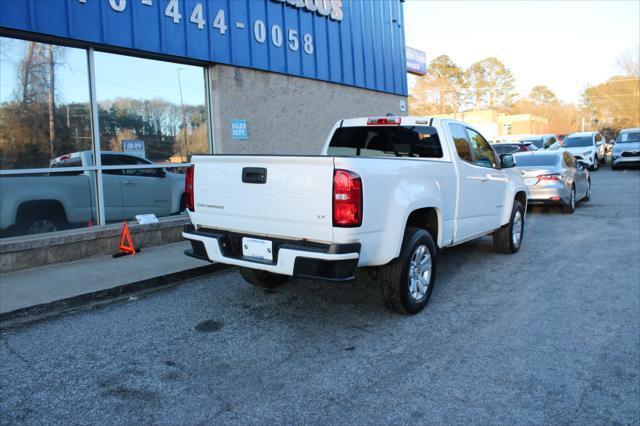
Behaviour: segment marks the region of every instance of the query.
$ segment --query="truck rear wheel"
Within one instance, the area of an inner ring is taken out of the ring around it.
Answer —
[[[276,274],[265,271],[242,267],[237,268],[241,275],[247,282],[256,287],[270,289],[274,289],[284,284],[289,277],[285,275]]]
[[[523,207],[519,200],[514,200],[511,216],[509,223],[501,227],[493,233],[493,241],[494,247],[498,252],[506,254],[512,254],[517,252],[520,248],[524,231],[524,221],[525,215]]]
[[[415,314],[422,310],[427,304],[432,293],[435,281],[437,253],[435,244],[429,232],[423,229],[410,227],[405,231],[400,257],[389,264],[379,268],[378,278],[380,282],[383,301],[387,308],[396,312],[406,314]]]

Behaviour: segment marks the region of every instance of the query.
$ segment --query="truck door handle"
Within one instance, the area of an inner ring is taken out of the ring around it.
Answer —
[[[259,184],[265,184],[267,180],[267,168],[258,168],[246,167],[242,169],[242,183]]]
[[[483,175],[485,176],[468,176],[467,179],[475,180],[479,180],[480,181],[485,182],[489,180],[489,176],[488,178],[487,175]]]
[[[136,182],[131,180],[125,180],[122,182],[126,185],[132,185],[136,184]]]
[[[507,182],[507,177],[501,174],[494,174],[488,173],[490,174],[485,175],[488,179],[489,180],[503,182]]]

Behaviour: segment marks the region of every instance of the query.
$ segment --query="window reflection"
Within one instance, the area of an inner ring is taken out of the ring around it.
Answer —
[[[193,153],[209,153],[205,99],[205,85],[203,68],[192,66],[124,56],[99,52],[95,53],[96,78],[96,87],[99,111],[101,150],[114,152],[127,150],[124,141],[141,141],[144,151],[143,156],[154,162],[188,162]]]
[[[0,37],[0,132],[0,169],[46,168],[54,158],[68,153],[92,149],[87,56],[85,50],[42,43]]]

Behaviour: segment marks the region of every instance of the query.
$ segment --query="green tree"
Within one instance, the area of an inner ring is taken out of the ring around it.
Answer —
[[[433,59],[430,63],[427,69],[426,75],[420,78],[412,89],[410,100],[410,105],[412,113],[425,115],[430,114],[444,114],[457,112],[460,106],[464,87],[464,74],[461,68],[447,55],[442,55]]]
[[[540,106],[545,105],[549,105],[557,102],[558,100],[554,92],[550,90],[547,86],[539,85],[532,88],[528,96],[536,105]]]
[[[515,96],[515,80],[511,72],[501,61],[494,57],[490,57],[474,63],[465,71],[466,83],[466,102],[467,106],[476,109],[508,109],[513,103]]]

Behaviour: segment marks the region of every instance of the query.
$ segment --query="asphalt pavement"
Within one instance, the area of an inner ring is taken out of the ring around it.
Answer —
[[[495,254],[488,237],[442,252],[437,281],[428,309],[415,316],[399,316],[384,309],[377,284],[363,274],[353,283],[331,283],[295,279],[274,293],[250,287],[234,270],[203,277],[172,288],[16,328],[0,331],[0,424],[279,424],[283,423],[340,424],[640,424],[640,170],[612,171],[607,167],[592,174],[593,200],[580,204],[572,216],[557,209],[535,208],[528,212],[523,246],[517,255]]]

